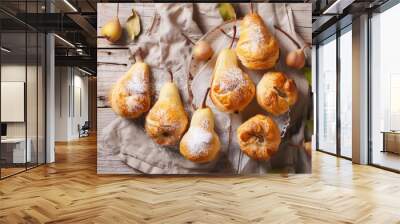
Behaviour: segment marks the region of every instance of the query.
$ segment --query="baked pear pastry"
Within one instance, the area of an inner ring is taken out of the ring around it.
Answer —
[[[255,94],[255,86],[249,75],[244,72],[239,68],[236,54],[234,50],[227,48],[219,53],[213,73],[210,96],[215,106],[221,111],[230,113],[242,111],[251,101]]]
[[[176,85],[172,82],[167,82],[169,83],[164,84],[160,92],[159,97],[157,101],[151,109],[146,117],[145,125],[145,129],[149,137],[151,137],[157,144],[165,146],[170,146],[178,144],[179,141],[186,130],[188,125],[188,118],[180,98],[179,91]]]
[[[122,117],[131,119],[139,117],[150,109],[151,100],[150,85],[150,71],[149,66],[145,63],[141,61],[137,61],[116,83],[113,87],[110,94],[110,101],[111,107],[115,113]]]
[[[207,108],[201,108],[196,110],[193,114],[189,129],[188,130],[183,137],[180,143],[180,153],[187,159],[194,162],[199,163],[204,163],[212,161],[216,158],[219,153],[220,149],[220,141],[218,136],[214,130],[214,117],[213,113],[210,108],[206,107]]]
[[[242,124],[237,130],[237,138],[241,149],[246,155],[255,160],[267,160],[271,158],[271,156],[275,154],[279,148],[281,140],[280,131],[277,125],[273,119],[267,116],[261,115],[260,114],[251,118]]]
[[[269,72],[264,75],[260,81],[257,86],[257,100],[259,105],[268,112],[276,116],[280,115],[288,111],[290,107],[296,103],[298,98],[298,90],[294,80],[288,78],[284,73],[280,72]]]
[[[236,50],[238,57],[244,66],[250,69],[256,70],[267,69],[274,67],[277,62],[279,58],[279,47],[278,43],[276,39],[270,32],[264,23],[261,17],[256,13],[250,13],[244,17],[240,24],[240,37],[237,44]]]

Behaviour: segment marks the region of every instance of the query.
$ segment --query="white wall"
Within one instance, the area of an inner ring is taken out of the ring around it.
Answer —
[[[25,64],[7,64],[1,66],[1,81],[18,81],[25,82],[25,77],[26,73],[25,69]],[[7,137],[25,137],[25,123],[23,122],[10,122],[12,123],[7,123]],[[1,108],[1,110],[5,110],[7,108]],[[28,70],[32,69],[28,66]]]
[[[68,141],[76,139],[79,137],[78,128],[78,124],[83,125],[88,119],[88,78],[77,69],[69,67],[56,67],[55,98],[55,141]]]
[[[36,80],[34,80],[30,77],[31,73],[36,75],[36,67],[27,65],[27,69],[23,63],[23,65],[19,64],[6,64],[1,66],[1,81],[11,81],[26,82],[25,78],[26,74],[26,69],[28,73],[27,102],[27,106],[30,107],[27,112],[28,128],[29,130],[32,126],[32,130],[36,130],[36,123],[37,117],[36,113],[31,113],[32,111],[36,111],[37,101],[36,96]],[[7,137],[25,137],[25,122],[7,122]],[[2,110],[6,110],[8,108],[1,108]],[[35,88],[28,88],[32,86],[32,84]],[[28,138],[30,132],[28,129]],[[36,137],[36,131],[35,134]]]
[[[74,79],[74,92],[75,96],[73,96],[75,101],[75,105],[73,109],[74,110],[75,110],[74,116],[72,120],[72,137],[77,138],[79,134],[77,128],[78,124],[83,125],[85,121],[88,121],[88,80],[87,76],[82,76],[82,73],[78,73],[78,75],[77,76],[75,72]]]
[[[7,122],[7,138],[25,138],[25,134],[29,140],[30,138],[33,162],[36,162],[36,158],[38,158],[40,164],[44,162],[45,135],[44,124],[45,126],[44,109],[44,79],[43,81],[44,75],[40,66],[38,67],[30,65],[26,66],[23,64],[13,63],[11,64],[3,64],[1,67],[1,81],[12,81],[24,82],[26,85],[26,107],[22,108],[22,110],[26,110],[27,120],[23,122]],[[1,108],[1,110],[8,110],[11,108]],[[40,153],[38,157],[36,153]]]
[[[69,92],[69,88],[70,78],[68,74],[69,70],[67,67],[56,67],[55,70],[55,141],[68,141],[68,128],[69,106],[68,102],[69,98],[68,94]]]

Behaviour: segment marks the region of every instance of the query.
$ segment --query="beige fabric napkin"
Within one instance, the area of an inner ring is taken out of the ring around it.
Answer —
[[[217,125],[216,129],[222,143],[222,152],[219,160],[205,164],[197,164],[183,158],[179,153],[178,147],[167,148],[158,146],[144,132],[144,118],[132,121],[121,118],[117,118],[104,129],[103,136],[100,140],[103,147],[112,149],[113,153],[118,154],[127,165],[143,173],[156,174],[186,174],[209,173],[266,173],[275,168],[285,168],[294,172],[310,172],[310,159],[305,155],[304,150],[291,146],[300,144],[304,136],[304,125],[302,119],[306,113],[308,102],[308,85],[303,75],[289,70],[290,76],[295,79],[301,94],[301,102],[292,113],[293,123],[287,138],[283,141],[278,154],[269,162],[256,162],[243,155],[235,142],[235,128],[229,133],[230,118],[224,114],[215,111]],[[217,4],[209,3],[187,4],[166,4],[155,4],[155,12],[161,18],[151,32],[140,36],[137,45],[131,47],[131,53],[135,54],[140,47],[145,61],[151,66],[153,82],[153,102],[157,99],[160,88],[169,79],[168,68],[174,73],[174,81],[179,87],[182,99],[189,116],[191,116],[191,110],[187,88],[188,68],[191,46],[182,33],[195,41],[208,31],[222,22],[217,9]],[[257,11],[263,18],[273,32],[272,24],[277,24],[290,33],[300,42],[305,43],[294,31],[293,17],[291,16],[291,9],[284,4],[269,4],[255,4]],[[294,45],[287,40],[280,44],[284,51],[293,49]],[[247,4],[236,5],[242,12],[246,14]],[[233,121],[233,127],[237,127],[241,123],[240,118],[236,116],[237,122]],[[231,148],[227,148],[230,134],[232,139]],[[285,40],[285,37],[278,36],[280,40]],[[281,70],[285,70],[283,65]]]

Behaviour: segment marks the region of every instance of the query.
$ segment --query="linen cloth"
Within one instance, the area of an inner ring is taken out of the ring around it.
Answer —
[[[270,161],[264,162],[254,161],[242,153],[236,141],[236,128],[243,122],[241,114],[231,116],[215,111],[216,129],[221,141],[221,151],[219,159],[205,164],[197,164],[187,160],[179,154],[179,147],[162,147],[154,143],[146,134],[144,128],[144,117],[136,120],[129,120],[121,118],[116,119],[106,127],[100,140],[103,147],[111,149],[114,154],[119,154],[122,160],[129,166],[142,173],[155,174],[205,174],[209,173],[246,174],[260,174],[282,169],[291,172],[310,172],[311,166],[311,160],[306,154],[301,145],[304,138],[305,117],[307,113],[309,102],[309,86],[303,74],[286,68],[283,64],[276,67],[285,72],[296,81],[299,91],[299,101],[291,112],[291,123],[286,136],[282,141],[279,151]],[[182,99],[189,117],[192,112],[187,88],[188,70],[192,46],[185,36],[189,37],[194,42],[202,37],[204,33],[217,26],[223,22],[219,14],[216,3],[177,4],[155,3],[155,15],[159,18],[150,31],[140,35],[138,42],[130,49],[133,56],[140,49],[145,62],[150,65],[152,74],[153,92],[153,103],[154,103],[163,84],[169,80],[168,70],[172,71],[175,82],[179,88]],[[277,25],[292,35],[301,45],[305,44],[301,37],[295,32],[292,9],[285,4],[254,3],[255,9],[279,41],[282,56],[288,51],[296,49],[295,45],[285,36],[274,31],[273,24]],[[248,10],[248,4],[235,4],[240,14],[246,14]],[[193,80],[205,84],[204,79]],[[193,91],[197,91],[194,86]]]

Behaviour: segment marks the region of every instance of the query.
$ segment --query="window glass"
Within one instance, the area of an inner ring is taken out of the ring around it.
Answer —
[[[398,53],[400,50],[400,32],[396,28],[400,19],[400,3],[382,13],[374,15],[371,19],[371,27],[372,31],[371,42],[371,66],[372,70],[371,75],[371,92],[370,105],[371,126],[372,156],[372,163],[393,169],[400,170],[400,102],[399,98],[400,92],[400,70]]]
[[[1,48],[7,50],[1,50],[1,86],[0,84],[1,95],[0,102],[2,133],[0,149],[1,159],[1,177],[3,178],[20,172],[26,170],[26,163],[31,161],[31,142],[26,140],[27,128],[26,123],[25,110],[26,106],[25,102],[26,96],[26,78],[27,72],[26,57],[27,53],[26,42],[26,32],[2,32],[1,37]]]
[[[317,76],[318,84],[318,117],[317,121],[318,125],[318,149],[332,153],[336,153],[336,134],[337,130],[336,125],[336,80],[337,82],[336,73],[336,40],[334,36],[330,40],[323,44],[319,45],[318,52],[318,78]]]
[[[340,148],[341,156],[344,156],[350,158],[352,157],[352,34],[351,29],[340,36]]]

